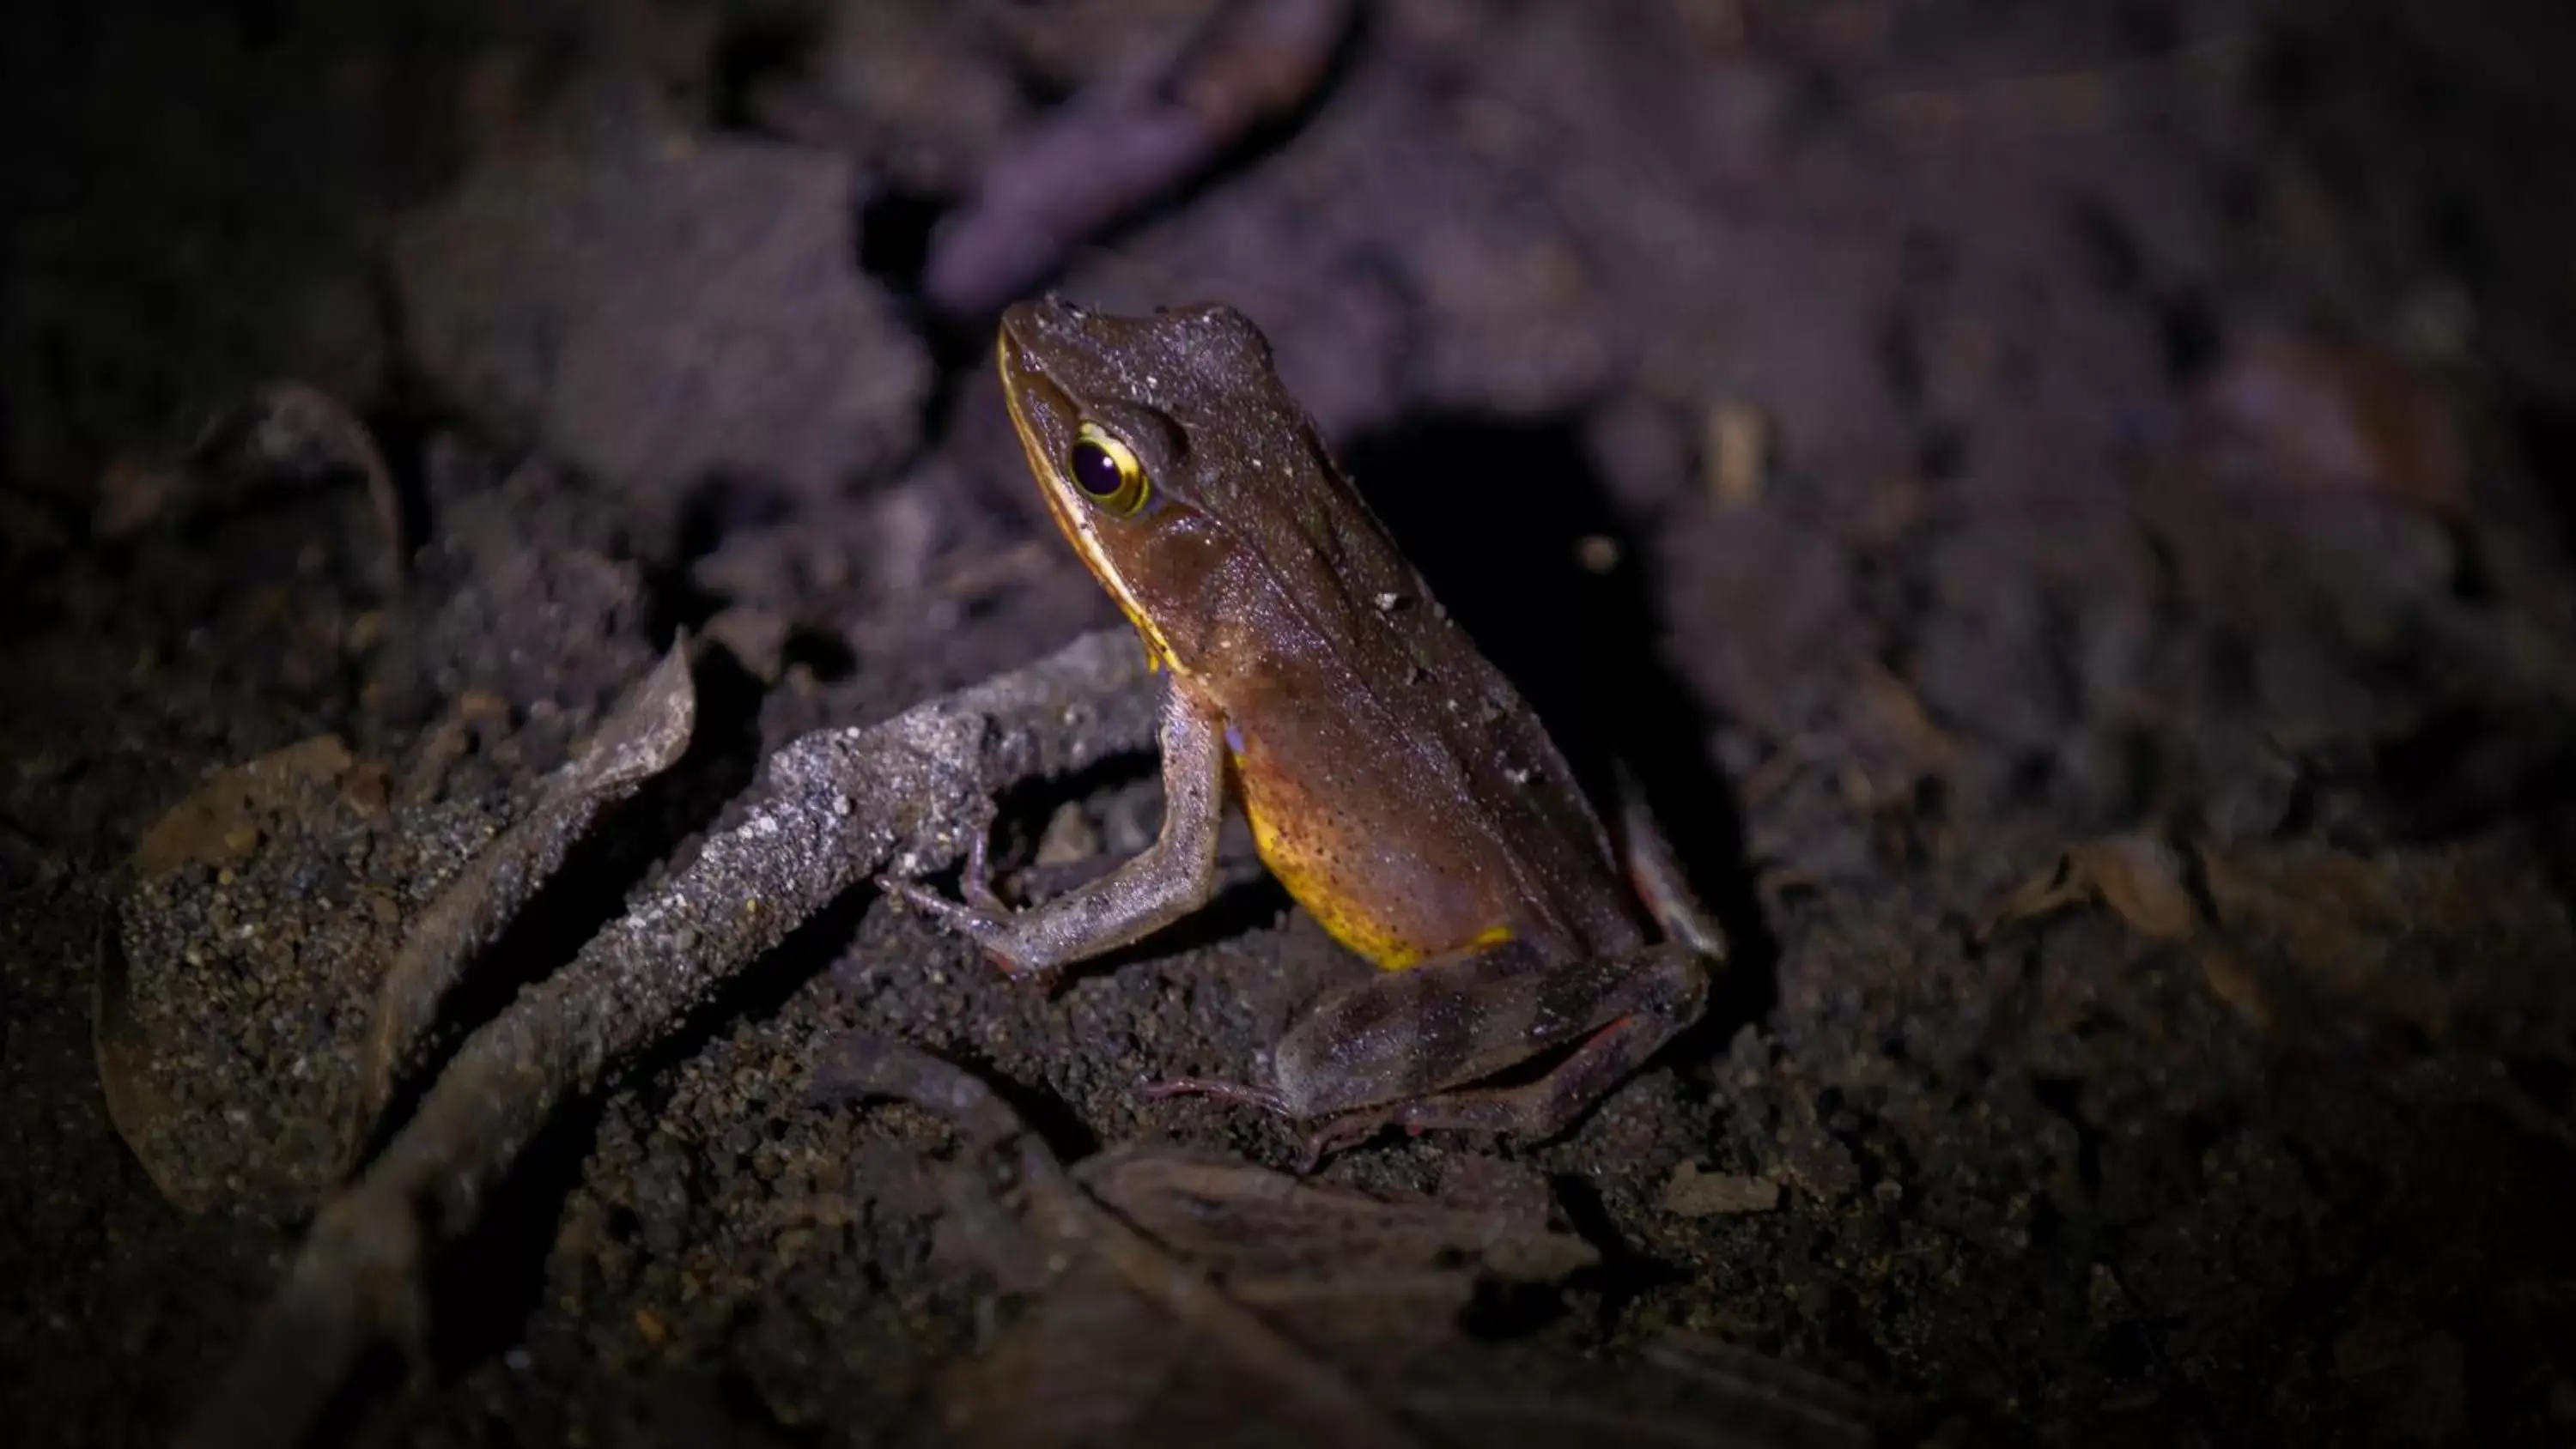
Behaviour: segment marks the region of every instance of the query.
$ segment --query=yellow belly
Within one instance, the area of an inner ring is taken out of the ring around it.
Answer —
[[[1423,885],[1400,868],[1390,870],[1376,841],[1361,838],[1341,813],[1297,790],[1247,772],[1237,756],[1237,783],[1262,861],[1296,901],[1305,908],[1342,944],[1384,970],[1400,970],[1436,956],[1497,945],[1513,938],[1509,924],[1490,920],[1463,929],[1453,901],[1425,901]],[[1452,896],[1456,883],[1448,891],[1433,887],[1432,894]]]

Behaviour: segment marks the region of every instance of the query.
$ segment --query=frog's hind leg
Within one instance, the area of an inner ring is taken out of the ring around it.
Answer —
[[[1274,1060],[1278,1105],[1300,1118],[1331,1117],[1309,1148],[1315,1157],[1393,1126],[1494,1131],[1532,1139],[1553,1136],[1700,1016],[1709,981],[1703,957],[1685,945],[1665,945],[1592,961],[1550,963],[1508,946],[1463,959],[1431,963],[1364,984],[1325,1003],[1281,1041]],[[1489,1080],[1558,1051],[1567,1053],[1532,1079],[1498,1084]]]
[[[1202,1096],[1307,1121],[1457,1084],[1504,1068],[1547,1047],[1529,1045],[1542,1017],[1539,992],[1547,962],[1527,944],[1514,940],[1484,951],[1439,958],[1399,971],[1377,974],[1325,997],[1294,1024],[1273,1050],[1273,1088],[1194,1076],[1164,1081],[1146,1088],[1147,1097]]]
[[[1693,947],[1713,968],[1726,962],[1728,950],[1724,932],[1693,891],[1638,782],[1623,761],[1615,766],[1616,854],[1638,896],[1669,940]]]

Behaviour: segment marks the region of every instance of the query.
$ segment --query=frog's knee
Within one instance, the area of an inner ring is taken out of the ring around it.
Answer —
[[[1376,1103],[1401,1095],[1403,1065],[1374,1050],[1375,1037],[1338,1034],[1331,1013],[1322,1013],[1297,1025],[1272,1050],[1272,1080],[1284,1111],[1293,1118],[1310,1119]]]
[[[1332,1084],[1336,1079],[1336,1063],[1329,1043],[1321,1039],[1323,1034],[1303,1029],[1306,1023],[1284,1035],[1272,1048],[1272,1080],[1283,1109],[1292,1118],[1308,1119],[1337,1109]]]
[[[1705,1010],[1712,983],[1711,959],[1695,950],[1679,948],[1667,948],[1657,953],[1653,970],[1654,994],[1664,1014],[1682,1022],[1696,1020]]]

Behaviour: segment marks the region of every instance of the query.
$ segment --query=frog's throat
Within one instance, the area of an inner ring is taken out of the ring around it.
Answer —
[[[1099,583],[1110,594],[1142,640],[1149,668],[1170,667],[1176,675],[1186,675],[1164,636],[1109,559],[1097,533],[1097,522],[1089,510],[1071,499],[1071,486],[1045,447],[1028,414],[1024,401],[1031,387],[1045,385],[1042,379],[1028,381],[1014,374],[1007,337],[997,346],[1007,408],[1030,468],[1050,512],[1061,531]]]

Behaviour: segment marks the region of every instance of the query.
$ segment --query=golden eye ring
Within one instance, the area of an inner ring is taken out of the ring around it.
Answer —
[[[1067,453],[1063,469],[1077,490],[1094,505],[1119,516],[1131,515],[1144,505],[1150,490],[1145,470],[1131,447],[1095,423],[1084,422]]]

